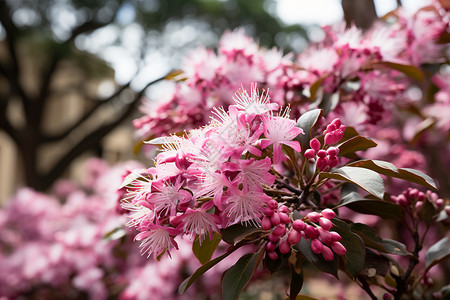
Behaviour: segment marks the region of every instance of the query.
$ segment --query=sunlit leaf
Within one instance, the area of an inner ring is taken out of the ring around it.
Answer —
[[[387,239],[383,239],[383,241],[382,243],[387,252],[392,254],[404,256],[413,256],[413,254],[408,251],[407,252],[406,246],[402,243],[395,240]]]
[[[403,220],[403,209],[399,205],[379,199],[371,199],[365,198],[355,191],[350,190],[345,187],[348,185],[344,185],[344,186],[341,190],[341,196],[342,200],[338,207],[344,206],[354,211],[365,214],[375,215],[380,217],[384,219],[388,219]]]
[[[255,253],[250,253],[246,254],[239,259],[233,266],[224,273],[222,281],[222,295],[224,300],[235,300],[239,298],[239,296],[252,277],[258,265],[261,261],[263,257],[265,252],[264,247],[262,247]]]
[[[300,141],[302,153],[304,153],[306,149],[310,148],[309,147],[309,143],[311,138],[311,130],[317,122],[322,114],[322,110],[320,109],[313,109],[303,114],[298,120],[296,124],[296,127],[303,129],[304,134],[300,134],[296,139]]]
[[[121,227],[117,227],[105,234],[106,235],[102,238],[109,241],[112,241],[120,239],[126,235],[126,231],[125,229]]]
[[[412,65],[406,65],[397,63],[389,62],[384,62],[381,64],[391,68],[397,70],[414,79],[418,81],[423,81],[424,79],[424,75],[422,71],[418,68]]]
[[[339,156],[345,156],[350,155],[357,151],[361,151],[366,150],[370,148],[376,147],[377,145],[375,142],[367,138],[358,135],[354,137],[347,140],[338,146],[339,150]]]
[[[427,269],[429,269],[433,266],[442,261],[448,258],[450,258],[450,238],[446,237],[444,237],[436,243],[429,248],[425,256],[425,265]]]
[[[391,163],[383,161],[377,160],[361,160],[349,164],[346,166],[353,166],[362,168],[366,168],[374,171],[380,174],[405,180],[411,182],[416,183],[435,190],[437,189],[436,185],[433,179],[429,176],[420,171],[414,169],[406,168],[398,168]]]
[[[201,244],[200,245],[200,241],[198,237],[194,241],[192,249],[194,254],[200,262],[202,264],[204,264],[210,261],[213,254],[219,244],[221,240],[221,235],[215,232],[214,231],[213,236],[211,240],[208,233],[207,235]]]
[[[326,93],[323,95],[318,107],[323,110],[323,113],[325,116],[335,109],[339,102],[340,96],[338,92],[330,94],[331,93]]]
[[[319,175],[319,181],[320,181],[326,178],[334,179],[342,181],[346,181],[357,185],[369,193],[382,200],[385,192],[383,180],[379,174],[371,170],[363,168],[350,166],[345,166],[340,168],[336,169],[331,173],[325,172],[321,172]]]

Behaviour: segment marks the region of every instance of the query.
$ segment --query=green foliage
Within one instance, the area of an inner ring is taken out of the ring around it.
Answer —
[[[332,221],[334,225],[332,230],[338,232],[342,239],[340,241],[348,251],[342,256],[340,256],[343,262],[343,268],[354,280],[362,271],[364,266],[365,258],[365,253],[366,255],[364,244],[361,238],[356,234],[351,231],[349,226],[343,221],[335,217]]]
[[[321,172],[319,175],[319,182],[325,179],[333,179],[341,181],[353,183],[357,185],[369,193],[380,199],[383,199],[385,190],[383,180],[380,175],[376,172],[368,169],[348,165],[340,168],[334,169],[331,173],[327,172]]]
[[[212,238],[210,238],[209,234],[207,234],[204,241],[200,244],[200,241],[198,237],[195,240],[193,244],[193,248],[192,249],[194,254],[200,262],[201,264],[205,264],[210,261],[212,256],[215,251],[221,240],[221,236],[218,234],[214,232]]]
[[[263,246],[255,253],[250,253],[246,254],[239,259],[233,266],[224,273],[222,281],[222,296],[224,300],[235,300],[239,298],[239,296],[244,288],[248,283],[252,277],[257,267],[261,261],[263,257],[265,252]]]
[[[313,109],[301,115],[296,124],[296,127],[300,128],[303,130],[304,134],[302,134],[298,135],[296,139],[300,141],[302,153],[304,153],[306,149],[310,148],[309,147],[309,143],[311,139],[312,129],[317,122],[321,116],[323,112],[321,109]]]

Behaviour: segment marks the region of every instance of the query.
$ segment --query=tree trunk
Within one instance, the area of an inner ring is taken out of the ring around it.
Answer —
[[[349,27],[353,24],[360,28],[364,30],[368,29],[377,18],[374,2],[373,0],[342,0],[342,6],[344,14],[344,17],[347,27]]]

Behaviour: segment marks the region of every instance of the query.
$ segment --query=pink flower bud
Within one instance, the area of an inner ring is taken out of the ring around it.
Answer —
[[[321,255],[322,253],[323,258],[327,261],[332,261],[334,257],[334,255],[331,249],[328,247],[324,245],[323,244]]]
[[[307,237],[311,239],[316,239],[319,235],[318,231],[317,230],[317,229],[310,225],[307,225],[306,228],[305,232]]]
[[[323,171],[328,168],[328,159],[325,157],[319,157],[316,162],[316,164],[317,168],[321,171]]]
[[[280,240],[280,236],[278,236],[274,234],[273,235],[273,231],[268,237],[269,241],[275,244]]]
[[[287,213],[289,212],[289,208],[287,206],[283,205],[279,207],[278,211],[284,213],[288,214]]]
[[[276,244],[269,241],[266,245],[266,249],[268,252],[272,252],[275,251],[276,247]]]
[[[293,229],[297,230],[298,231],[302,231],[306,229],[306,225],[302,220],[298,219],[294,221],[292,225]]]
[[[290,224],[291,222],[291,220],[287,214],[283,213],[278,213],[280,217],[280,220],[282,224]]]
[[[388,293],[384,293],[383,296],[383,300],[391,300],[393,298],[392,294]]]
[[[332,132],[326,133],[324,140],[325,145],[330,145],[335,143],[335,131],[330,131]]]
[[[272,208],[268,207],[264,207],[263,210],[264,215],[265,215],[269,217],[273,216],[274,214],[274,210]]]
[[[399,205],[408,205],[409,203],[405,196],[402,194],[397,197],[397,201]]]
[[[335,213],[332,209],[328,208],[324,209],[321,213],[323,217],[330,220],[334,218],[335,217]]]
[[[307,159],[311,159],[315,157],[316,153],[316,151],[312,149],[307,149],[304,154],[304,157]]]
[[[340,241],[341,240],[341,236],[336,232],[334,231],[330,231],[331,239],[332,242]]]
[[[420,201],[424,201],[426,197],[424,193],[423,192],[419,192],[418,195],[417,200]]]
[[[320,150],[317,152],[317,156],[320,157],[326,157],[327,156],[327,152],[324,150]]]
[[[327,245],[331,244],[332,242],[332,236],[330,232],[323,229],[324,228],[319,227],[318,229],[317,227],[319,234],[319,238],[321,241],[323,243]]]
[[[327,150],[327,154],[330,156],[337,156],[339,152],[339,149],[335,147],[331,147]]]
[[[337,128],[341,127],[341,123],[342,124],[340,119],[339,118],[335,118],[331,123],[332,124]]]
[[[438,199],[437,199],[435,203],[438,209],[441,209],[444,204],[444,200],[440,198]]]
[[[313,239],[311,242],[311,249],[314,253],[319,254],[322,252],[324,245],[317,239]]]
[[[274,210],[278,208],[278,202],[272,199],[267,202],[267,207],[268,207]]]
[[[270,218],[272,225],[275,226],[279,225],[281,221],[280,218],[279,214],[278,213],[274,213]]]
[[[423,206],[423,202],[419,202],[421,201],[417,202],[416,201],[415,208],[418,212]]]
[[[408,192],[409,196],[413,198],[417,198],[418,196],[419,191],[416,189],[410,189]]]
[[[312,222],[318,222],[320,218],[320,214],[317,212],[311,212],[307,214],[307,218]]]
[[[277,260],[278,258],[278,254],[275,252],[266,252],[268,256],[271,260]]]
[[[268,230],[272,228],[272,224],[270,218],[266,216],[265,215],[262,219],[262,229],[264,230]]]
[[[284,225],[279,225],[273,230],[272,234],[276,235],[276,236],[280,237],[284,235],[285,235],[286,231],[286,229]]]
[[[316,152],[320,150],[321,144],[317,138],[313,138],[312,140],[311,138],[310,145],[311,149],[315,150]]]
[[[339,242],[333,242],[331,245],[331,247],[334,253],[336,253],[338,255],[344,255],[347,251],[345,247]]]
[[[324,230],[329,231],[333,226],[333,224],[329,219],[325,218],[322,217],[321,219],[320,217],[319,224]]]
[[[301,239],[302,235],[297,231],[295,230],[291,230],[288,235],[287,241],[290,245],[294,245],[299,243]]]
[[[279,243],[279,249],[281,253],[285,254],[289,253],[291,249],[290,250],[290,246],[288,242],[289,241],[283,240]]]
[[[330,156],[328,159],[328,165],[330,169],[336,167],[339,163],[339,159],[335,156]]]

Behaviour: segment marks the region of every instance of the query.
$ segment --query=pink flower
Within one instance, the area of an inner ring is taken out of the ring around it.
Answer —
[[[201,207],[203,208],[193,210],[195,209],[188,208],[183,214],[172,219],[171,224],[177,227],[177,229],[182,230],[186,234],[190,235],[193,237],[198,236],[201,245],[204,240],[208,233],[211,240],[213,232],[220,232],[220,231],[217,225],[221,223],[221,219],[219,216],[206,212],[205,208]]]
[[[239,171],[239,173],[234,180],[233,183],[240,184],[238,183],[243,183],[244,187],[244,190],[262,191],[261,184],[269,186],[273,184],[275,180],[275,176],[269,173],[269,171],[271,168],[271,162],[270,158],[266,157],[265,159],[259,160],[252,159],[248,160],[238,160],[237,163],[231,163],[227,165],[227,170],[232,171]]]
[[[147,230],[140,233],[136,235],[135,240],[142,242],[140,246],[142,255],[148,253],[147,257],[151,257],[152,253],[155,258],[165,252],[170,256],[170,249],[174,247],[178,250],[178,246],[173,237],[179,233],[179,230],[155,224],[150,224],[147,228]]]
[[[281,162],[282,144],[286,145],[292,148],[298,152],[301,152],[300,143],[297,141],[291,141],[300,134],[304,133],[302,129],[295,126],[295,121],[290,119],[289,118],[289,111],[287,108],[282,116],[271,116],[273,115],[263,117],[264,133],[266,139],[261,140],[261,148],[264,149],[273,143],[273,163],[275,164]]]
[[[167,181],[158,181],[153,183],[154,192],[150,194],[148,198],[148,202],[153,206],[155,211],[158,215],[162,216],[169,215],[175,215],[176,209],[178,205],[183,204],[190,201],[192,197],[191,193],[185,190],[181,189],[183,184],[179,176],[173,184]]]
[[[221,214],[224,219],[226,219],[226,227],[238,223],[250,223],[256,225],[261,225],[262,210],[265,204],[272,198],[261,192],[251,191],[248,192],[240,190],[234,186],[230,186],[230,190],[231,194],[226,200],[225,208]]]

